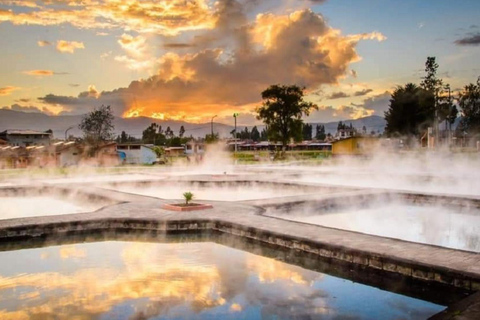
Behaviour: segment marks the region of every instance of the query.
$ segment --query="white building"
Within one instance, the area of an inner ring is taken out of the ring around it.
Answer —
[[[154,145],[140,144],[117,144],[117,151],[120,157],[121,163],[134,164],[152,164],[156,161],[157,157],[156,153],[153,149]]]
[[[205,146],[203,143],[199,143],[194,141],[190,141],[186,144],[185,145],[185,154],[188,155],[203,154],[205,150]]]

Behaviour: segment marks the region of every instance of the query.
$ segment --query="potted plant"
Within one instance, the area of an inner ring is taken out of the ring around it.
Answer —
[[[191,192],[186,192],[182,194],[185,201],[184,203],[172,204],[165,204],[161,207],[164,209],[174,211],[191,211],[208,209],[212,208],[212,205],[208,204],[194,203],[190,202],[194,199],[194,194]]]
[[[185,205],[188,206],[189,206],[189,202],[193,199],[194,196],[193,193],[189,192],[185,192],[184,194],[183,192],[183,196],[185,200]]]

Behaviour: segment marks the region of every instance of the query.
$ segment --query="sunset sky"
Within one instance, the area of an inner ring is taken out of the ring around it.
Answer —
[[[475,80],[480,74],[480,1],[475,0],[245,0],[66,0],[0,0],[0,107],[29,112],[43,112],[49,114],[83,114],[103,104],[111,106],[117,116],[141,116],[197,122],[209,121],[216,114],[218,122],[231,123],[234,111],[240,113],[239,125],[255,124],[254,108],[260,104],[260,92],[272,84],[297,84],[307,87],[307,99],[321,107],[308,118],[307,122],[323,122],[383,114],[388,106],[389,93],[396,85],[420,81],[427,56],[436,56],[440,67],[440,76],[456,90]]]

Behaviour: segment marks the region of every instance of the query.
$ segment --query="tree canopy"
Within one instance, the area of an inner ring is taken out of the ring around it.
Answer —
[[[102,142],[113,140],[114,136],[113,134],[114,130],[114,126],[113,122],[114,118],[110,106],[106,106],[102,105],[101,107],[95,109],[91,112],[83,117],[79,125],[79,129],[83,131],[85,140],[91,147],[92,152],[95,152]]]
[[[465,86],[463,90],[459,96],[459,105],[462,110],[463,116],[461,124],[462,129],[467,131],[470,133],[480,133],[480,76],[477,80],[476,84],[472,83]]]
[[[315,139],[324,141],[326,137],[325,129],[325,126],[323,125],[318,125],[317,124],[316,129]]]
[[[262,120],[268,128],[269,137],[274,140],[281,142],[284,150],[288,142],[293,138],[297,138],[302,136],[302,127],[303,123],[302,116],[310,114],[311,110],[318,108],[310,102],[303,101],[304,89],[294,85],[287,86],[285,85],[272,85],[261,93],[263,101],[262,106],[258,107],[256,111],[258,120]]]
[[[400,86],[395,89],[390,100],[389,108],[385,113],[385,118],[387,122],[386,133],[390,135],[397,134],[409,136],[410,135],[418,135],[420,131],[433,124],[434,115],[435,111],[434,106],[431,102],[432,95],[424,89],[412,83],[409,83],[404,86]]]

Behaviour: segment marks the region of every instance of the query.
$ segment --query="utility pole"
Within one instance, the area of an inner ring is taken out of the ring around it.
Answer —
[[[451,128],[450,117],[452,112],[453,102],[452,104],[451,93],[451,89],[449,84],[448,83],[445,87],[448,91],[448,114],[446,117],[445,122],[445,129],[447,132],[447,125],[448,127],[448,145],[450,148],[451,144]]]
[[[235,124],[234,135],[234,154],[236,154],[237,150],[237,133],[236,135],[237,131],[237,116],[240,114],[238,113],[234,113],[233,115]]]
[[[435,115],[434,124],[435,136],[434,145],[434,149],[437,149],[437,146],[439,142],[438,139],[439,135],[438,128],[438,105],[437,101],[438,99],[438,88],[435,88],[434,95],[434,101]]]
[[[213,124],[213,119],[218,116],[216,115],[212,117],[211,120],[211,136],[212,140],[214,139],[214,135]]]

